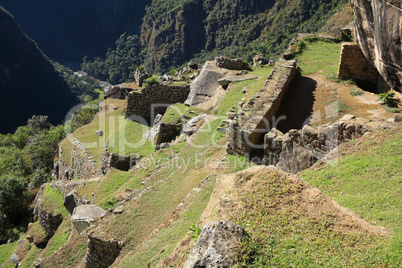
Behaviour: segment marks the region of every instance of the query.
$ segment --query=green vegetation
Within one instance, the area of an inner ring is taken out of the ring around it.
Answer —
[[[189,230],[191,233],[191,237],[196,241],[201,233],[202,231],[202,230],[198,225],[194,224],[190,226]]]
[[[53,189],[50,185],[46,185],[44,193],[41,198],[43,206],[46,211],[53,212],[54,215],[60,214],[63,215],[63,218],[67,216],[68,213],[63,204],[64,203],[64,199],[62,194],[59,190],[55,189]]]
[[[396,104],[394,99],[395,93],[390,90],[391,91],[389,91],[385,93],[380,93],[379,96],[380,96],[379,101],[382,101],[383,104],[389,107],[395,107]]]
[[[133,74],[135,67],[141,64],[149,71],[166,72],[182,65],[193,58],[200,63],[220,55],[224,55],[232,57],[241,57],[250,63],[256,54],[261,53],[272,59],[276,59],[288,45],[291,39],[299,32],[318,32],[330,17],[346,5],[347,1],[324,0],[319,3],[313,0],[297,1],[255,1],[253,5],[246,5],[242,1],[226,2],[221,0],[217,1],[207,1],[189,0],[183,1],[173,0],[169,1],[155,0],[148,6],[143,20],[141,35],[122,35],[116,43],[116,49],[108,51],[105,59],[97,58],[93,61],[85,58],[81,68],[95,77],[109,81],[114,84],[133,80]],[[205,34],[193,35],[194,29],[205,29]],[[187,28],[177,24],[176,17],[180,17],[182,22]]]
[[[369,243],[367,247],[368,252],[361,256],[361,263],[357,266],[380,266],[399,267],[402,263],[400,256],[402,255],[402,209],[400,149],[402,145],[401,127],[396,130],[384,130],[372,136],[377,138],[366,139],[354,153],[353,149],[351,154],[340,159],[337,166],[327,165],[317,170],[305,170],[301,176],[310,183],[338,201],[342,205],[348,207],[368,221],[373,224],[386,227],[395,233],[385,237],[379,236],[373,237],[373,242]],[[364,241],[360,241],[360,245],[355,241],[356,246],[364,245]],[[361,249],[355,248],[355,255]],[[345,151],[351,145],[345,145]]]
[[[338,71],[339,60],[341,48],[341,43],[328,40],[329,41],[323,41],[327,39],[322,39],[315,37],[311,37],[301,40],[305,45],[301,52],[297,53],[295,57],[298,61],[298,65],[301,70],[302,75],[312,74],[316,72],[324,74],[327,78],[335,77]]]
[[[254,69],[251,73],[250,71],[247,75],[254,75],[260,77],[255,80],[248,80],[240,82],[233,83],[233,84],[229,89],[225,96],[221,102],[217,110],[217,114],[220,116],[225,116],[233,106],[238,107],[238,104],[244,97],[246,102],[260,90],[262,89],[265,83],[267,78],[271,72],[274,66],[265,66]],[[244,89],[246,93],[241,93]]]
[[[360,89],[352,89],[351,91],[350,89],[350,94],[353,96],[359,96],[365,94],[363,93],[365,92]]]
[[[157,77],[152,76],[152,77],[147,78],[145,82],[146,85],[150,86],[155,85],[160,83]]]
[[[162,122],[166,124],[178,124],[182,123],[182,117],[184,117],[188,119],[196,116],[203,113],[208,113],[208,111],[205,111],[194,107],[190,107],[184,104],[182,104],[178,103],[168,107],[168,108],[162,119]]]

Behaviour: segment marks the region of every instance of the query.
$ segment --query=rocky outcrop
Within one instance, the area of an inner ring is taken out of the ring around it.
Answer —
[[[79,233],[83,232],[88,227],[94,222],[102,217],[106,216],[106,211],[101,208],[94,205],[82,205],[75,208],[71,218],[71,221],[75,230]]]
[[[204,64],[201,70],[200,74],[193,82],[190,87],[190,93],[185,103],[190,106],[196,107],[201,104],[209,101],[216,93],[220,87],[218,80],[224,78],[229,72],[229,71],[218,67],[213,61],[209,61]]]
[[[110,86],[104,88],[104,99],[110,98],[115,99],[125,99],[128,93],[132,91],[132,89],[119,86]]]
[[[77,195],[75,190],[72,191],[64,197],[64,205],[68,212],[72,215],[75,208],[81,205],[82,205],[81,199]]]
[[[119,255],[124,245],[123,242],[112,239],[103,239],[94,235],[92,232],[88,237],[87,246],[87,252],[85,258],[85,268],[106,268],[112,265],[116,259]]]
[[[136,81],[138,86],[141,87],[142,87],[144,82],[150,77],[152,76],[150,75],[143,70],[139,69],[137,69],[134,74],[135,81]]]
[[[265,65],[269,63],[269,60],[265,58],[264,58],[262,54],[257,54],[253,59],[253,63],[256,67]]]
[[[239,225],[232,222],[221,220],[223,221],[217,221],[211,222],[205,225],[199,237],[184,266],[186,268],[206,267],[210,268],[217,267],[231,267],[233,263],[233,259],[235,255],[238,246],[243,236],[247,235],[244,229]]]
[[[148,120],[158,114],[164,114],[169,105],[177,103],[183,103],[187,98],[190,92],[190,85],[180,86],[173,86],[161,84],[155,84],[157,85],[147,86],[139,91],[133,91],[129,93],[127,105],[126,118],[129,118],[133,120]]]
[[[227,69],[232,70],[251,70],[250,66],[245,62],[241,59],[233,59],[223,56],[215,58],[215,63],[218,67]]]
[[[354,25],[355,25],[354,34],[359,45],[364,55],[379,72],[391,88],[392,88],[402,93],[402,45],[402,0],[374,0],[370,1],[362,0],[351,0],[355,16]]]

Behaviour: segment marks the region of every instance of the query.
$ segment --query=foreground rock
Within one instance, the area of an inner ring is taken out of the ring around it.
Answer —
[[[77,195],[75,190],[74,190],[65,196],[64,201],[64,205],[68,212],[72,215],[75,208],[81,205],[82,205],[81,199]]]
[[[355,36],[360,47],[365,56],[378,70],[390,87],[402,93],[402,51],[401,46],[402,24],[402,0],[374,0],[370,1],[362,0],[351,0],[355,16],[354,26],[355,24]]]
[[[83,231],[88,227],[94,222],[102,217],[106,215],[106,211],[101,208],[94,205],[83,205],[75,208],[72,216],[71,219],[73,225],[75,230],[79,233]]]
[[[243,237],[246,233],[244,229],[239,225],[232,222],[221,220],[223,221],[214,221],[205,225],[199,237],[184,266],[186,268],[205,267],[209,268],[216,267],[231,267],[236,251],[238,245]]]

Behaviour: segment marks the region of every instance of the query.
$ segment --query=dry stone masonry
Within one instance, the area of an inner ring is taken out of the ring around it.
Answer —
[[[365,57],[357,44],[343,43],[342,47],[340,63],[339,68],[338,79],[350,79],[361,85],[374,89],[377,84],[379,76],[378,72]]]
[[[277,62],[274,68],[268,78],[263,88],[243,107],[230,124],[227,148],[227,153],[237,153],[241,155],[250,156],[255,146],[262,145],[263,143],[263,136],[269,131],[268,127],[272,119],[277,113],[283,98],[289,86],[296,74],[296,61],[293,60],[289,61],[282,60]]]
[[[116,259],[119,255],[123,247],[123,243],[121,241],[117,241],[112,239],[108,240],[100,239],[102,238],[96,237],[93,233],[88,236],[87,248],[87,252],[85,258],[85,268],[106,268],[112,265]]]
[[[270,132],[265,135],[264,142],[264,165],[275,165],[285,171],[291,173],[296,173],[310,167],[319,160],[325,158],[327,154],[337,148],[340,142],[346,142],[360,137],[366,133],[371,131],[371,127],[355,120],[354,115],[346,115],[335,123],[329,123],[315,128],[308,125],[304,126],[302,130],[297,130],[293,129],[285,134],[274,128]]]
[[[190,85],[182,86],[172,86],[168,85],[158,84],[157,85],[147,86],[139,91],[133,91],[129,93],[128,98],[127,109],[126,114],[126,118],[136,119],[131,116],[138,116],[144,118],[148,120],[153,116],[164,113],[169,105],[177,103],[182,103],[186,100],[188,96],[190,91]]]
[[[103,175],[105,175],[113,168],[119,169],[120,170],[127,171],[131,169],[137,162],[139,159],[139,157],[125,156],[115,154],[108,151],[107,147],[106,147],[103,152],[101,159],[100,166],[100,170]]]
[[[87,179],[97,177],[101,174],[95,165],[95,161],[90,159],[88,155],[87,151],[78,140],[74,140],[73,147],[71,154],[71,173],[69,177],[70,179],[74,178],[83,179]]]

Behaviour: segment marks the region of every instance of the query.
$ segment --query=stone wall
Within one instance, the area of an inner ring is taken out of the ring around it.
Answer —
[[[292,60],[290,61],[282,60],[277,62],[274,68],[268,78],[263,88],[244,106],[231,123],[229,129],[229,135],[227,147],[227,153],[237,153],[242,155],[249,156],[258,144],[262,148],[263,141],[263,137],[269,130],[269,125],[272,119],[277,113],[283,98],[290,84],[293,80],[296,74],[296,61]]]
[[[378,72],[365,57],[361,50],[357,44],[343,43],[342,48],[339,68],[338,77],[340,79],[350,79],[354,81],[364,87],[370,89],[375,89],[379,76]]]
[[[78,140],[74,140],[73,148],[71,154],[71,174],[69,175],[70,179],[75,178],[81,179],[85,179],[94,178],[100,176],[100,171],[95,167],[95,161],[90,159],[88,155],[87,151],[81,144]]]
[[[156,133],[155,140],[155,150],[159,150],[161,146],[161,144],[170,142],[180,135],[181,131],[181,125],[160,123],[159,126],[158,132]]]
[[[120,170],[127,171],[133,167],[137,162],[140,159],[137,157],[127,156],[123,156],[108,152],[108,148],[105,148],[101,157],[100,170],[103,175],[105,175],[113,168],[119,169]]]
[[[62,149],[59,145],[57,155],[59,160],[54,164],[54,167],[52,177],[53,180],[71,180],[75,178],[80,179],[87,179],[97,177],[101,175],[100,170],[96,168],[95,163],[88,154],[87,150],[83,147],[79,141],[75,139],[73,144],[73,148],[71,154],[71,162],[70,167],[66,164],[63,158],[62,153]]]
[[[120,252],[123,247],[123,243],[112,239],[110,240],[106,240],[96,237],[92,233],[88,237],[87,252],[85,258],[85,267],[90,268],[106,268],[112,265],[120,253]]]
[[[160,114],[164,114],[168,106],[175,103],[183,103],[187,98],[190,92],[190,85],[182,86],[174,86],[159,84],[157,85],[148,86],[139,91],[133,91],[129,93],[128,98],[127,109],[126,114],[126,118],[129,118],[133,116],[139,116],[148,120],[153,116]],[[156,106],[152,107],[153,103]]]
[[[288,133],[284,134],[277,129],[273,129],[265,135],[264,142],[264,165],[275,165],[285,171],[291,173],[296,173],[310,167],[320,159],[324,159],[326,155],[338,147],[339,143],[358,138],[367,132],[371,131],[371,128],[355,121],[353,115],[348,115],[334,123],[329,123],[315,128],[307,125],[301,130],[292,129]]]

